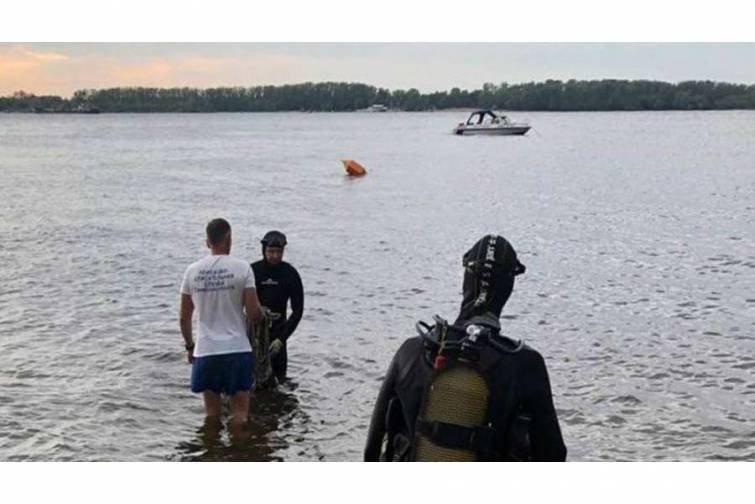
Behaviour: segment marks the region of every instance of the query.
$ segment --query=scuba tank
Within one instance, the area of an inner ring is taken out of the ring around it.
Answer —
[[[419,321],[416,327],[424,343],[426,352],[433,366],[432,376],[423,396],[417,421],[411,459],[418,461],[470,461],[499,460],[501,456],[499,452],[504,437],[491,426],[490,414],[491,402],[491,388],[486,377],[485,369],[489,362],[481,363],[482,347],[491,346],[499,351],[516,352],[524,345],[520,342],[510,348],[501,343],[497,332],[483,325],[455,326],[436,316],[434,327]]]

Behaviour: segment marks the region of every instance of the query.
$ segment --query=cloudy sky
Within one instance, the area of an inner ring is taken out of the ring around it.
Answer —
[[[41,94],[69,95],[77,89],[121,86],[200,87],[295,83],[309,81],[343,81],[362,82],[392,89],[416,87],[422,91],[445,90],[455,87],[474,89],[486,82],[520,82],[549,79],[599,79],[606,78],[649,79],[676,82],[683,80],[715,80],[750,84],[755,83],[755,43],[465,43],[195,43],[142,43],[0,43],[0,97],[21,90]]]

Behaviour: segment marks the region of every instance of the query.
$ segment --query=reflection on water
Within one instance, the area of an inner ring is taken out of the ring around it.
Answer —
[[[229,422],[226,415],[223,419],[206,418],[202,426],[197,429],[195,439],[179,444],[177,460],[188,461],[283,461],[283,457],[277,454],[289,447],[289,443],[279,431],[281,424],[290,424],[295,421],[301,424],[307,423],[309,419],[299,406],[299,402],[294,392],[297,387],[294,381],[289,380],[278,386],[254,392],[250,402],[250,420],[242,426],[235,426]]]

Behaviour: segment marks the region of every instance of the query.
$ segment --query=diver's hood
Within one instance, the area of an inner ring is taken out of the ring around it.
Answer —
[[[500,330],[499,318],[503,307],[512,293],[514,282],[514,277],[525,272],[525,266],[519,262],[515,251],[511,245],[505,238],[495,235],[487,235],[474,244],[472,248],[464,254],[463,259],[464,272],[463,293],[463,298],[459,315],[455,324],[460,325],[478,324]]]
[[[281,263],[274,265],[268,262],[266,258],[265,253],[267,247],[277,247],[284,249],[287,244],[287,239],[284,233],[276,230],[271,230],[266,233],[261,241],[262,253],[262,258],[264,262],[268,267],[276,269],[279,268]]]

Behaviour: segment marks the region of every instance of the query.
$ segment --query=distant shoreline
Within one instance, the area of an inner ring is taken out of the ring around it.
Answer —
[[[360,83],[326,82],[271,86],[210,88],[206,89],[126,87],[76,91],[70,99],[57,96],[38,96],[20,91],[8,97],[0,97],[0,112],[56,114],[143,113],[275,112],[358,112],[382,113],[389,111],[465,111],[473,109],[490,109],[535,112],[667,111],[684,110],[755,110],[755,85],[736,84],[710,81],[689,81],[677,83],[640,80],[619,80],[567,81],[549,80],[519,84],[484,84],[481,89],[467,90],[456,89],[422,94],[416,89],[390,90]]]

